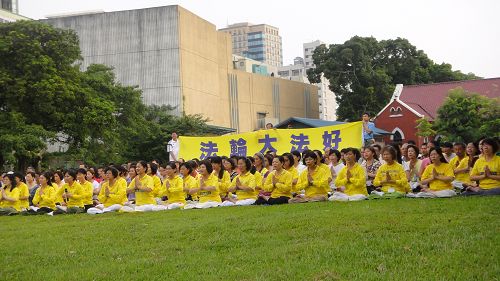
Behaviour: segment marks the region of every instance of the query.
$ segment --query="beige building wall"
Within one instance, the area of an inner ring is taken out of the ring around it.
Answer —
[[[293,116],[315,118],[319,117],[317,94],[318,88],[312,85],[261,75],[249,73],[233,69],[231,34],[217,31],[214,25],[179,6],[179,35],[181,90],[183,97],[183,108],[185,114],[201,114],[210,119],[210,124],[226,127],[231,127],[231,105],[229,76],[233,76],[237,81],[237,105],[235,105],[238,118],[236,128],[240,132],[256,131],[258,122],[258,113],[267,113],[268,117],[275,118],[278,122]]]

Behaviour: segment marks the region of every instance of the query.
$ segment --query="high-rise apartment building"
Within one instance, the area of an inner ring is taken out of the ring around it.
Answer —
[[[272,66],[283,66],[282,43],[282,39],[279,33],[279,29],[275,27],[265,24],[254,25],[250,23],[246,22],[244,23],[238,23],[230,25],[228,27],[218,30],[231,34],[232,40],[232,48],[233,54],[246,57],[255,60],[259,61]]]
[[[16,0],[0,0],[0,23],[13,22],[19,20],[30,20],[29,18],[19,15],[19,10],[18,1]]]

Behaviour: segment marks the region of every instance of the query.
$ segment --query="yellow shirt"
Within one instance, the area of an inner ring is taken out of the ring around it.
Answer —
[[[258,189],[263,189],[264,182],[263,181],[263,177],[261,173],[257,171],[254,173],[255,183],[255,188],[257,189],[258,186]]]
[[[84,193],[83,190],[82,186],[76,181],[75,180],[71,186],[67,183],[66,183],[59,189],[57,193],[57,197],[61,197],[61,202],[65,202],[62,198],[63,193],[67,190],[67,193],[71,193],[72,197],[66,199],[67,207],[84,207],[83,201],[82,201]]]
[[[320,166],[316,166],[312,174],[313,182],[312,186],[309,184],[308,179],[309,168],[306,168],[300,175],[299,180],[296,186],[296,191],[305,190],[306,197],[312,197],[322,195],[327,195],[329,189],[328,180],[330,176],[330,172],[326,173],[324,169]]]
[[[40,195],[40,190],[43,188],[40,186],[36,191],[33,200],[32,200],[34,205],[38,205],[38,207],[45,207],[53,209],[55,209],[56,197],[56,192],[53,186],[47,186],[43,189],[43,193],[44,194]]]
[[[450,162],[450,164],[456,170],[461,170],[467,168],[469,164],[469,158],[470,157],[466,156],[461,160],[459,162],[457,167],[457,165],[458,157],[454,157]],[[459,181],[463,183],[472,183],[471,179],[470,181],[470,176],[468,172],[465,172],[461,173],[455,174],[455,180]]]
[[[189,176],[183,178],[183,185],[185,189],[193,189],[197,188],[197,180],[193,177],[191,175],[187,175]],[[194,201],[198,200],[196,192],[195,194],[191,194],[191,199]],[[189,194],[187,191],[186,196]]]
[[[2,199],[0,202],[0,207],[5,208],[13,208],[17,210],[17,211],[21,211],[21,208],[19,202],[21,201],[19,200],[20,194],[20,189],[16,187],[11,191],[10,192],[10,188],[4,188],[6,195],[6,196],[11,198],[12,199],[17,200],[14,202],[12,202],[5,200]]]
[[[18,188],[20,192],[19,197],[29,197],[29,187],[23,182],[21,182],[15,187]],[[19,202],[19,207],[22,209],[28,209],[29,207],[29,199],[20,199]]]
[[[490,171],[492,175],[500,175],[500,156],[495,155],[488,163],[484,157],[480,157],[475,163],[471,171],[470,175],[473,176],[484,175],[485,166],[488,166]],[[483,179],[479,181],[479,187],[483,189],[489,189],[496,188],[500,187],[500,181],[488,178],[489,179]]]
[[[360,195],[368,195],[366,187],[366,173],[364,168],[360,164],[356,163],[350,170],[351,176],[349,183],[347,180],[347,172],[349,169],[347,165],[339,172],[335,181],[335,186],[339,187],[344,186],[345,188],[344,193],[350,196],[362,194]]]
[[[126,180],[124,184],[120,179],[116,179],[113,185],[109,186],[109,181],[106,181],[102,186],[99,193],[98,198],[99,202],[103,204],[106,207],[108,207],[116,204],[123,205],[127,202],[126,187]],[[107,187],[109,190],[109,194],[106,198],[106,191]]]
[[[226,195],[228,192],[228,190],[231,185],[230,174],[226,171],[224,170],[222,179],[219,179],[219,177],[218,173],[214,170],[212,174],[218,178],[219,184],[219,191],[221,195]],[[199,178],[198,179],[199,181]]]
[[[186,203],[185,198],[183,179],[181,178],[177,175],[175,175],[171,180],[169,177],[165,178],[162,187],[162,194],[159,195],[162,196],[167,196],[168,198],[168,202],[169,204],[176,203],[180,203],[184,204]],[[167,187],[167,183],[169,183],[171,187]]]
[[[132,189],[136,191],[135,192],[135,197],[136,203],[134,203],[138,206],[150,204],[156,205],[156,203],[154,195],[154,182],[152,177],[146,174],[141,178],[140,177],[140,181],[142,184],[142,188],[147,188],[145,187],[152,189],[152,191],[148,191],[148,192],[140,190],[135,190],[135,179],[136,178],[133,179],[129,185],[129,190]]]
[[[431,178],[433,173],[433,169],[435,168],[438,175],[443,176],[450,177],[454,177],[453,167],[450,164],[446,163],[441,163],[438,167],[433,164],[428,165],[425,169],[422,175],[421,180],[425,180]],[[451,181],[449,182],[443,182],[445,181],[435,179],[429,183],[429,189],[430,189],[434,191],[446,190],[450,189],[449,190],[453,189],[452,186]]]
[[[406,193],[410,191],[410,187],[407,179],[406,174],[401,164],[397,163],[398,162],[393,162],[392,166],[386,163],[379,167],[377,171],[376,176],[373,182],[374,186],[380,186],[382,181],[387,180],[387,174],[388,172],[391,178],[396,183],[384,183],[382,186],[382,192],[391,192],[398,191],[396,192]],[[392,188],[395,190],[391,191],[388,189]]]
[[[264,187],[264,190],[272,192],[271,195],[272,198],[276,198],[284,196],[287,197],[292,197],[292,173],[288,172],[287,170],[283,169],[281,174],[277,175],[275,170],[270,173],[266,179]],[[273,186],[273,178],[275,175],[277,179],[277,183]]]
[[[199,202],[202,203],[209,202],[207,201],[221,202],[221,199],[219,193],[219,183],[218,179],[215,175],[211,174],[210,174],[204,185],[207,187],[210,186],[215,187],[215,190],[211,191],[201,190],[199,190],[197,194],[199,199]],[[200,180],[197,181],[197,183],[196,188],[200,188],[200,184],[201,176],[200,174]]]
[[[249,172],[244,173],[246,174],[241,174],[235,177],[232,182],[231,187],[233,189],[236,185],[237,179],[239,179],[242,186],[248,187],[252,189],[248,191],[238,190],[235,191],[238,200],[253,199],[257,199],[257,195],[255,191],[256,183],[255,176]]]
[[[93,203],[93,186],[91,182],[87,181],[86,180],[84,184],[82,184],[80,183],[82,187],[83,191],[83,196],[82,201],[84,205],[92,205]]]
[[[161,179],[156,175],[152,175],[154,176],[150,176],[153,180],[154,187],[153,189],[153,193],[154,197],[159,197],[163,196],[164,191],[162,188],[163,185],[162,184]]]

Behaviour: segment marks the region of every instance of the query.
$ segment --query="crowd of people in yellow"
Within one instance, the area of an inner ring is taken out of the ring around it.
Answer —
[[[38,173],[31,168],[24,175],[18,172],[5,172],[0,190],[0,215],[31,214],[45,214],[52,215],[77,213],[100,214],[108,212],[138,212],[254,205],[266,205],[328,201],[356,201],[370,199],[411,197],[418,198],[450,197],[458,195],[500,195],[500,158],[498,154],[498,141],[494,138],[486,138],[477,143],[446,143],[439,147],[433,142],[423,144],[420,149],[411,142],[398,145],[387,145],[383,147],[377,144],[372,144],[362,149],[347,148],[340,151],[328,148],[323,151],[315,150],[295,151],[281,155],[270,152],[265,154],[260,153],[247,157],[225,157],[215,156],[203,160],[175,161],[159,164],[155,161],[148,163],[144,161],[122,165],[112,165],[97,169],[83,165],[76,169]]]

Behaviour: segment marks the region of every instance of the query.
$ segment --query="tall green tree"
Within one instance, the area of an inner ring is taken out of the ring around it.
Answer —
[[[417,135],[420,136],[424,137],[426,142],[427,142],[429,137],[432,136],[436,135],[437,132],[434,130],[432,126],[433,126],[424,116],[423,118],[416,120]]]
[[[356,36],[342,44],[332,44],[328,48],[324,45],[317,47],[312,57],[317,68],[308,70],[308,75],[310,82],[318,83],[322,73],[330,82],[330,88],[335,93],[338,104],[337,115],[340,120],[354,121],[359,119],[363,112],[367,112],[373,115],[379,112],[388,102],[396,84],[417,84],[470,79],[478,77],[472,74],[464,74],[458,71],[452,71],[451,65],[447,64],[436,65],[422,50],[418,50],[405,39],[401,38],[379,41],[372,37],[360,37]]]
[[[469,93],[461,88],[452,89],[443,104],[438,110],[438,116],[434,123],[434,127],[439,134],[443,135],[446,139],[454,141],[469,142],[476,141],[483,136],[500,136],[500,98],[493,99],[474,93]]]

